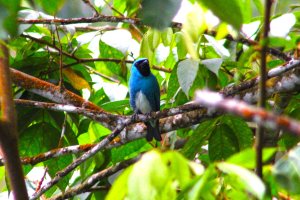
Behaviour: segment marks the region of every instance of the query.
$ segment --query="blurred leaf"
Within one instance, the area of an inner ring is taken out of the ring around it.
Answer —
[[[202,64],[208,69],[218,76],[218,73],[220,68],[223,61],[223,59],[217,58],[213,59],[211,59],[201,60],[201,64]]]
[[[216,192],[217,186],[217,182],[214,181],[214,180],[216,176],[216,170],[214,165],[210,165],[205,171],[202,176],[198,177],[195,178],[191,187],[187,192],[186,199],[193,200],[204,199],[211,200],[215,199],[215,196],[212,194]]]
[[[254,148],[248,148],[238,153],[233,155],[226,160],[226,162],[234,164],[250,169],[254,169],[256,165],[256,158],[255,160],[256,154]],[[267,162],[269,159],[273,157],[277,150],[276,148],[264,148],[263,151],[263,162]]]
[[[184,188],[190,181],[192,177],[191,171],[190,170],[189,161],[184,157],[182,155],[175,151],[173,152],[170,151],[163,154],[163,158],[164,162],[168,165],[169,171],[172,175],[174,179],[179,181],[179,187]]]
[[[141,18],[144,24],[148,25],[154,28],[162,30],[163,29],[170,25],[173,18],[176,14],[181,4],[181,0],[166,0],[162,1],[158,0],[143,0],[142,3],[142,9],[140,12]]]
[[[177,72],[178,81],[182,89],[186,95],[187,97],[189,93],[189,91],[196,77],[198,70],[199,66],[199,62],[191,59],[188,59],[181,61],[178,63]]]
[[[183,32],[176,32],[175,35],[176,47],[178,56],[178,60],[182,60],[186,58],[187,50],[187,48],[184,40],[184,36]]]
[[[112,112],[121,112],[123,111],[125,107],[129,107],[129,100],[127,99],[125,100],[121,100],[117,101],[107,102],[101,105],[101,108],[107,111]]]
[[[140,160],[134,165],[131,173],[128,178],[128,199],[146,199],[150,197],[153,199],[175,199],[176,192],[174,187],[172,190],[172,180],[170,180],[170,172],[165,164],[162,159],[162,155],[156,151],[151,151],[146,154],[144,154]]]
[[[285,189],[291,194],[300,194],[300,187],[299,189],[300,181],[300,147],[297,147],[292,150],[286,155],[276,162],[274,167],[273,170],[273,175],[275,176],[276,180],[281,187]]]
[[[149,29],[148,33],[148,37],[147,37],[149,45],[152,51],[157,48],[160,42],[161,37],[160,35],[160,31],[153,29]]]
[[[38,3],[42,6],[43,10],[50,14],[51,15],[56,15],[58,11],[62,8],[65,2],[65,0],[38,0]]]
[[[264,10],[264,8],[261,0],[253,0],[254,3],[260,15],[263,16]]]
[[[229,57],[229,55],[230,55],[228,50],[222,45],[213,37],[209,35],[204,34],[204,38],[208,41],[208,45],[211,45],[215,51],[219,56],[223,58],[224,57]]]
[[[128,180],[133,170],[133,166],[128,166],[122,173],[114,182],[111,189],[110,189],[108,194],[105,199],[108,200],[124,200],[128,194],[128,184],[130,184],[130,182]]]
[[[238,30],[239,30],[243,22],[243,15],[241,9],[240,4],[238,0],[225,1],[221,0],[198,0],[199,3],[201,3],[211,10],[212,10],[213,13],[223,21],[227,22],[232,25],[232,26]]]
[[[87,89],[90,91],[91,91],[91,89],[87,81],[80,76],[76,73],[75,72],[73,69],[69,68],[65,69],[63,69],[63,74],[67,77],[70,82],[70,83],[76,90]]]
[[[245,190],[259,199],[263,199],[266,189],[265,185],[264,184],[259,177],[255,176],[257,175],[253,172],[236,165],[224,162],[222,162],[217,164],[217,167],[228,176],[235,178],[236,177],[238,182],[234,181],[230,184],[234,187],[236,185],[242,186],[244,190]]]
[[[163,43],[165,46],[169,46],[171,44],[173,35],[173,31],[172,28],[167,28],[163,30],[161,34],[161,38]]]
[[[4,0],[0,0],[0,39],[7,39],[8,33],[11,37],[15,37],[17,35],[18,31],[17,15],[20,8],[20,0],[12,0],[8,1]]]
[[[187,50],[193,59],[198,59],[199,57],[197,50],[197,44],[201,35],[207,28],[204,18],[203,12],[202,9],[198,6],[196,6],[187,16],[186,21],[183,25],[182,31],[183,33],[185,45]]]
[[[130,32],[124,29],[122,29],[118,30],[106,31],[101,37],[101,41],[114,48],[126,55],[127,53],[128,48],[129,48],[132,37]],[[119,36],[122,35],[122,37]],[[100,50],[101,52],[101,49]]]
[[[152,40],[150,43],[151,37],[150,33],[148,30],[144,35],[140,45],[140,57],[143,57],[148,58],[150,65],[152,65],[153,61],[154,52],[152,46],[153,45]],[[150,40],[149,38],[150,36]]]

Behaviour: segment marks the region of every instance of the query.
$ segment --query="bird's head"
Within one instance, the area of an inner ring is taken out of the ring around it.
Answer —
[[[141,75],[145,76],[145,77],[150,75],[150,68],[148,59],[144,58],[140,58],[136,60],[135,60],[132,67],[136,67],[136,68],[139,72]]]

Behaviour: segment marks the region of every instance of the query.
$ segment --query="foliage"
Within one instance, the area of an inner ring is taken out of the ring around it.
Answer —
[[[192,101],[196,90],[206,88],[219,91],[231,85],[237,85],[258,76],[260,64],[260,38],[264,6],[260,0],[227,1],[217,0],[197,0],[157,1],[143,0],[77,1],[75,6],[72,0],[44,1],[22,1],[0,1],[0,37],[6,39],[10,52],[10,67],[40,79],[58,85],[60,78],[60,67],[67,67],[62,70],[64,88],[78,95],[120,118],[132,114],[129,103],[128,82],[132,60],[143,56],[149,59],[153,74],[157,77],[161,90],[161,110],[179,107]],[[291,196],[296,198],[300,196],[299,186],[299,149],[297,145],[300,139],[285,132],[276,138],[272,148],[263,148],[264,182],[255,174],[254,127],[242,118],[227,114],[210,117],[208,109],[208,117],[191,123],[187,120],[167,133],[162,143],[148,142],[140,136],[139,127],[135,129],[138,136],[133,139],[116,138],[108,147],[94,155],[70,173],[45,193],[45,197],[52,197],[80,185],[95,174],[142,155],[137,162],[125,168],[120,175],[115,173],[104,175],[94,186],[97,190],[86,187],[81,199],[257,199],[266,199],[280,196]],[[78,154],[71,151],[66,155],[54,156],[33,165],[23,165],[29,193],[33,193],[41,182],[50,180],[60,171],[80,157],[84,147],[101,141],[112,132],[112,127],[79,114],[38,108],[33,105],[28,107],[18,103],[16,108],[19,138],[19,151],[22,158],[39,158],[40,154],[71,146],[82,145]],[[300,12],[296,8],[284,13],[276,9],[276,15],[272,16],[272,23],[268,45],[286,56],[295,52],[295,59],[299,58],[299,34]],[[269,109],[299,119],[299,96],[295,90],[284,100],[285,106],[280,103],[281,94],[274,94],[270,99]],[[95,23],[85,24],[69,23],[36,23],[42,19],[58,19],[62,16],[72,18],[72,10],[78,9],[80,17],[87,15],[97,18],[113,16],[121,21],[116,22],[111,18]],[[39,102],[49,102],[50,100],[26,90],[14,83],[14,99],[33,100]],[[268,71],[287,62],[281,56],[269,54],[267,58]],[[38,20],[30,25],[20,21],[20,27],[16,26],[17,14],[24,20]],[[175,14],[188,7],[187,12],[182,20]],[[273,27],[283,26],[282,19],[289,19],[280,33]],[[0,167],[0,180],[6,181],[4,167]],[[184,147],[177,149],[175,145],[181,140],[185,141]],[[1,186],[2,194],[10,190],[9,185]],[[182,114],[170,117],[175,122]],[[273,88],[272,81],[268,81],[267,88]],[[273,157],[281,154],[286,154],[279,159]],[[257,88],[253,87],[242,92],[252,91]],[[180,23],[173,23],[173,19],[181,20]],[[292,1],[286,1],[288,6],[292,6]],[[42,176],[47,167],[45,180]],[[135,21],[138,16],[142,21]]]

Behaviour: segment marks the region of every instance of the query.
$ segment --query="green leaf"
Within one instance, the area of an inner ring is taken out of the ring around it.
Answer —
[[[256,161],[255,156],[256,158],[256,153],[254,149],[252,148],[248,148],[238,153],[233,155],[226,160],[226,162],[234,164],[250,169],[254,169],[256,165]],[[264,148],[263,151],[263,162],[265,162],[269,160],[269,159],[273,157],[277,150],[276,148]]]
[[[300,182],[300,147],[297,147],[292,150],[286,155],[276,162],[274,167],[273,170],[273,176],[274,174],[276,180],[281,187],[285,189],[291,194],[300,194],[300,186],[299,188]]]
[[[175,199],[176,192],[174,187],[172,189],[172,182],[169,177],[170,177],[170,172],[166,166],[163,161],[162,156],[159,152],[155,151],[151,151],[146,154],[144,154],[140,161],[136,163],[133,167],[132,172],[128,178],[128,199]]]
[[[228,125],[231,129],[238,142],[238,146],[239,150],[241,150],[247,148],[252,147],[253,143],[253,135],[252,131],[244,120],[238,117],[230,115],[226,115],[222,117],[222,122]]]
[[[261,0],[253,0],[254,3],[257,9],[261,16],[263,16],[264,12],[264,8]]]
[[[211,134],[210,138],[209,139],[208,152],[209,150],[209,156],[212,161],[221,160],[228,158],[230,156],[239,151],[238,139],[236,137],[233,133],[232,129],[226,124],[221,123],[223,124],[218,124]]]
[[[180,86],[178,81],[177,72],[178,62],[177,62],[174,67],[172,71],[169,79],[168,84],[167,96],[168,100],[170,100],[174,101],[175,97],[176,94]]]
[[[217,198],[213,195],[217,189],[217,184],[214,180],[216,176],[216,170],[214,165],[209,165],[209,166],[205,171],[202,176],[198,177],[195,177],[197,178],[193,180],[195,181],[192,186],[187,192],[187,198],[185,199],[194,200],[202,199],[213,200]]]
[[[148,37],[147,37],[149,45],[151,49],[152,50],[154,51],[158,46],[160,42],[161,37],[160,35],[160,31],[153,29],[149,29],[148,33]]]
[[[177,71],[177,75],[179,83],[182,89],[188,98],[189,91],[196,77],[199,67],[199,62],[192,59],[185,59],[187,60],[180,61],[178,64]]]
[[[38,3],[42,6],[43,10],[52,15],[58,14],[57,13],[63,6],[65,2],[65,0],[38,0]]]
[[[142,9],[140,13],[141,17],[143,23],[152,27],[158,29],[162,30],[163,29],[170,25],[173,18],[177,12],[180,7],[181,3],[181,0],[163,0],[165,1],[157,0],[143,0],[142,3]]]
[[[170,151],[163,154],[163,159],[166,165],[168,165],[169,171],[175,180],[178,180],[179,183],[179,187],[184,188],[190,181],[192,177],[191,171],[190,170],[189,161],[184,157],[182,155],[175,151],[174,152]]]
[[[212,72],[216,74],[218,77],[218,73],[223,61],[223,59],[217,58],[213,59],[210,59],[202,60],[201,63],[202,64],[208,69]]]
[[[243,187],[244,191],[245,190],[259,199],[263,199],[266,189],[265,185],[264,184],[259,177],[256,176],[253,172],[236,165],[224,162],[222,162],[217,164],[217,167],[228,176],[232,177],[234,181],[233,180],[231,184],[234,188],[236,184],[239,187]],[[235,177],[236,178],[238,179],[236,181]]]
[[[127,99],[125,100],[121,100],[117,101],[107,102],[101,105],[101,108],[107,111],[112,112],[122,112],[125,108],[129,106],[129,100]]]
[[[173,36],[173,32],[172,28],[167,28],[163,30],[161,34],[161,38],[163,43],[165,46],[169,46],[171,44]]]
[[[129,166],[114,182],[112,185],[112,187],[109,192],[107,196],[106,195],[106,200],[124,200],[126,196],[128,193],[128,184],[130,184],[128,180],[129,177],[132,172],[133,168],[133,166]]]
[[[198,2],[203,4],[204,5],[209,9],[218,17],[223,21],[224,21],[230,24],[235,28],[238,30],[240,29],[243,22],[243,16],[239,2],[239,0],[223,1],[225,0],[198,0]]]
[[[178,60],[182,60],[186,58],[187,50],[186,45],[184,40],[184,36],[183,32],[176,32],[175,35],[176,47],[178,56]]]
[[[18,12],[20,8],[20,0],[12,0],[8,1],[4,0],[0,0],[0,39],[6,39],[8,34],[12,37],[16,36],[18,32],[18,28],[17,17]]]
[[[132,158],[143,152],[147,152],[146,151],[151,149],[152,147],[146,140],[142,139],[138,140],[136,140],[128,143],[116,148],[114,148],[110,150],[111,160],[112,163],[116,163],[122,161],[126,159]]]
[[[197,153],[201,151],[201,147],[205,144],[205,142],[214,129],[216,124],[217,120],[208,120],[201,123],[200,123],[191,136],[188,141],[184,146],[181,152],[186,157],[190,159],[193,159]]]
[[[144,35],[142,41],[141,40],[140,51],[140,57],[144,57],[149,59],[150,65],[152,65],[153,61],[154,52],[152,48],[153,43],[151,41],[151,45],[149,41],[150,33],[148,30]]]
[[[195,9],[187,15],[186,21],[183,25],[182,31],[183,33],[185,45],[187,50],[193,59],[198,59],[199,55],[197,50],[197,46],[199,39],[201,35],[207,28],[204,18],[203,11],[199,6],[195,6]]]
[[[41,122],[33,125],[21,132],[20,139],[20,145],[19,143],[20,149],[20,155],[23,156],[34,156],[42,152],[45,152],[50,150],[54,148],[57,148],[60,136],[60,132],[50,124]]]
[[[68,155],[64,156],[61,156],[57,158],[52,159],[44,162],[45,166],[49,167],[48,168],[48,172],[49,174],[52,178],[55,177],[56,173],[62,169],[63,169],[69,165],[72,161],[72,155]],[[70,178],[72,177],[73,171],[66,176],[61,179],[57,184],[59,188],[63,191],[64,191],[67,186],[68,186]]]

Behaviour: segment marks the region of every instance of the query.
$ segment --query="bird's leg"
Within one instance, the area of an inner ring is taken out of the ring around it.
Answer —
[[[139,112],[138,110],[135,110],[131,117],[132,121],[135,121],[137,118],[137,114],[138,116]]]

